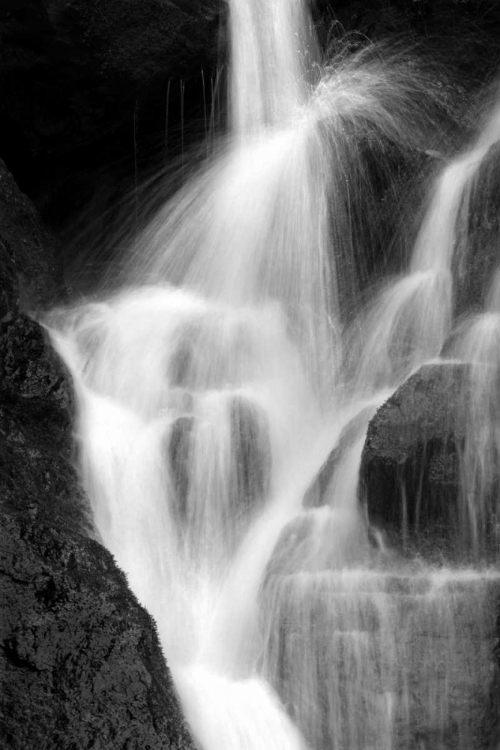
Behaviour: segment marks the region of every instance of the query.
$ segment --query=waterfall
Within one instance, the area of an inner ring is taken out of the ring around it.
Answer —
[[[192,177],[158,213],[126,253],[127,281],[120,290],[54,314],[49,322],[53,341],[72,373],[76,393],[79,460],[98,535],[117,560],[139,600],[153,616],[193,735],[202,750],[306,750],[400,750],[413,747],[470,749],[479,730],[475,723],[489,690],[488,651],[496,635],[487,601],[498,580],[492,573],[428,568],[419,561],[397,562],[374,538],[357,493],[359,467],[368,421],[394,388],[420,364],[439,355],[452,321],[452,263],[457,225],[469,180],[499,133],[496,113],[473,147],[448,165],[439,177],[405,277],[389,283],[362,311],[342,302],[354,260],[369,240],[353,220],[353,205],[373,195],[365,150],[374,142],[387,141],[400,151],[423,148],[435,124],[423,107],[426,84],[403,58],[361,50],[322,64],[305,0],[230,0],[231,61],[229,134]],[[319,494],[317,476],[332,455],[336,458]]]

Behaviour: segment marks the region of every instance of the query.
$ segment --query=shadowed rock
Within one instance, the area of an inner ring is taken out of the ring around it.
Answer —
[[[101,139],[131,120],[136,96],[145,96],[159,85],[164,110],[166,87],[169,77],[186,78],[198,73],[216,55],[219,3],[211,0],[144,0],[24,0],[10,4],[9,12],[0,15],[0,37],[2,44],[0,87],[2,94],[0,110],[11,130],[7,131],[12,145],[19,147],[21,143],[33,155],[52,158]]]
[[[83,531],[89,528],[88,507],[74,463],[73,430],[72,426],[73,402],[70,379],[62,363],[51,346],[46,333],[39,324],[25,316],[18,316],[12,322],[5,324],[0,337],[0,506],[14,514],[35,519],[40,523],[76,531]]]
[[[462,407],[469,381],[469,371],[467,365],[445,363],[425,366],[407,380],[378,411],[370,423],[362,456],[360,475],[360,496],[367,506],[370,522],[388,531],[395,542],[417,540],[418,547],[425,547],[427,541],[441,541],[446,547],[457,534],[459,520],[460,458],[465,439],[465,413]]]
[[[39,309],[54,301],[56,290],[60,282],[60,270],[56,265],[54,240],[42,225],[35,209],[29,200],[21,192],[4,162],[0,160],[0,320],[21,309]]]
[[[459,238],[458,246],[454,259],[454,274],[456,286],[455,312],[457,316],[473,312],[481,312],[484,308],[493,275],[498,266],[498,246],[500,231],[500,144],[493,145],[483,159],[471,186],[464,236]]]
[[[192,748],[152,619],[139,605],[108,551],[85,535],[92,531],[87,501],[73,462],[73,399],[70,379],[41,326],[24,315],[4,324],[0,338],[0,746],[20,750],[39,746],[51,750],[106,747],[112,750],[176,747],[180,750]]]
[[[182,137],[184,144],[195,139],[184,125],[193,118],[197,137],[202,134],[211,104],[211,87],[216,68],[221,4],[218,0],[32,0],[8,0],[0,12],[0,156],[6,160],[23,190],[36,200],[45,217],[60,228],[70,214],[73,219],[87,207],[94,216],[81,216],[81,229],[88,233],[81,245],[73,222],[66,228],[75,241],[72,262],[84,253],[87,262],[90,242],[99,242],[88,225],[108,207],[107,228],[114,222],[117,229],[123,226],[125,214],[116,211],[116,204],[133,188],[134,162],[143,175],[166,164],[157,146],[169,140],[169,165]],[[81,272],[91,273],[81,262]],[[96,254],[92,262],[103,260]],[[79,283],[75,272],[72,283]]]
[[[168,747],[183,750],[194,748],[186,728],[152,620],[128,589],[126,580],[108,552],[94,541],[0,514],[0,596],[2,603],[0,619],[0,743],[13,750],[42,747],[46,750],[82,750],[101,747],[111,750],[138,749],[163,750]]]

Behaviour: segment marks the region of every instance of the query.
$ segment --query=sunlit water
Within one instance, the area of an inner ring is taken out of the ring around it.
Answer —
[[[339,299],[354,253],[363,251],[363,236],[352,224],[351,205],[371,195],[361,142],[386,137],[400,148],[421,148],[429,132],[420,103],[425,88],[401,60],[358,53],[321,70],[305,2],[232,0],[230,7],[232,41],[231,130],[229,141],[156,217],[128,253],[128,284],[118,293],[54,314],[49,322],[53,340],[73,374],[78,403],[77,432],[81,469],[99,536],[127,574],[131,588],[154,617],[193,736],[203,750],[290,749],[387,750],[479,747],[494,671],[496,575],[484,571],[432,569],[417,561],[402,563],[378,540],[358,499],[358,473],[368,420],[393,389],[423,362],[438,355],[452,326],[452,260],[468,185],[500,132],[499,114],[495,112],[476,142],[438,176],[406,276],[388,284],[356,318],[347,320]],[[493,309],[473,329],[474,352],[461,333],[460,357],[487,364],[488,379],[471,423],[489,409],[498,375],[498,294],[491,292]],[[478,547],[493,505],[464,515],[464,535]],[[484,476],[474,467],[474,486],[465,492],[469,504]],[[471,439],[466,466],[479,463]],[[492,426],[483,441],[497,450]]]

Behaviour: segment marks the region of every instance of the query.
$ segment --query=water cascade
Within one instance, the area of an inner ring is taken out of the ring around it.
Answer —
[[[119,291],[54,314],[49,322],[54,343],[73,374],[78,404],[77,435],[81,468],[99,536],[127,574],[130,586],[154,618],[193,735],[203,750],[289,749],[376,750],[443,747],[470,750],[477,742],[493,676],[490,654],[496,636],[492,600],[499,583],[493,572],[428,567],[420,561],[398,561],[376,536],[357,497],[358,472],[368,422],[381,402],[420,364],[439,355],[452,324],[452,262],[459,218],[474,171],[500,134],[497,111],[473,147],[447,166],[439,177],[405,277],[387,285],[358,316],[341,300],[354,253],[363,251],[363,234],[353,223],[352,205],[372,195],[365,159],[367,144],[389,141],[396,150],[433,148],[435,123],[422,102],[427,98],[425,81],[400,58],[356,51],[322,68],[305,1],[231,0],[230,132],[217,151],[160,211],[128,251],[125,282]]]

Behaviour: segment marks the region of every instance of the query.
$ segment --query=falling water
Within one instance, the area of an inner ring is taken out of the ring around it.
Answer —
[[[410,266],[407,273],[399,282],[390,284],[376,299],[369,309],[362,354],[358,366],[358,387],[362,389],[399,384],[422,363],[439,355],[452,326],[453,296],[452,262],[460,237],[466,243],[466,225],[471,182],[492,145],[500,140],[500,105],[495,108],[473,147],[454,159],[443,169],[436,182],[428,209],[417,237]]]
[[[466,318],[459,327],[453,353],[469,364],[470,371],[467,386],[471,393],[464,406],[465,417],[468,427],[464,449],[462,485],[461,489],[462,541],[464,546],[471,546],[477,557],[487,548],[493,546],[496,552],[500,551],[500,507],[496,471],[500,458],[500,442],[498,404],[498,391],[500,382],[500,274],[498,268],[492,280],[485,311]]]
[[[195,739],[204,750],[287,749],[384,750],[420,747],[472,749],[492,679],[489,655],[494,639],[494,615],[489,604],[498,579],[466,570],[431,570],[417,562],[400,564],[374,537],[357,494],[358,472],[368,421],[390,392],[415,367],[439,353],[451,325],[452,269],[456,227],[468,181],[499,132],[496,114],[476,144],[440,175],[405,278],[388,286],[371,308],[350,322],[358,337],[352,347],[340,298],[349,265],[366,240],[353,224],[352,205],[372,194],[365,158],[366,144],[388,140],[399,150],[423,148],[435,126],[423,107],[425,84],[403,59],[360,52],[340,58],[322,71],[305,1],[231,0],[230,134],[227,140],[157,215],[127,254],[128,277],[121,291],[52,316],[52,338],[73,374],[78,403],[77,432],[81,467],[98,534],[127,574],[131,587],[156,620],[163,647]]]

